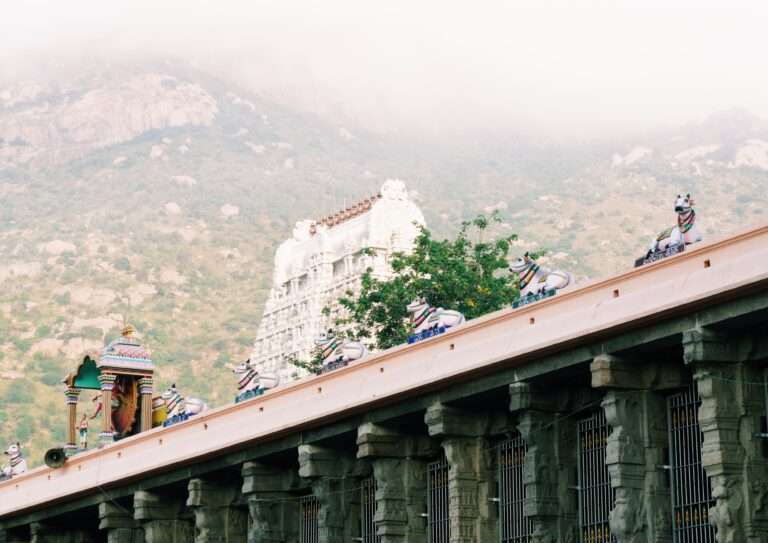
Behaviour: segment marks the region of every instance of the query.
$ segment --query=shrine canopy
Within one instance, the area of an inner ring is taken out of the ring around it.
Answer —
[[[90,353],[85,356],[74,372],[70,373],[65,377],[64,382],[69,388],[92,390],[102,389],[99,377],[103,373],[118,375],[145,377],[153,375],[155,367],[151,359],[149,350],[140,344],[131,326],[126,326],[123,330],[121,336],[111,342],[98,353]]]

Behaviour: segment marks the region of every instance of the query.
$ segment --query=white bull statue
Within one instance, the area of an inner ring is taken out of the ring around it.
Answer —
[[[517,259],[510,264],[510,271],[518,276],[520,295],[521,299],[530,296],[537,296],[549,292],[553,292],[568,287],[573,281],[572,275],[568,272],[561,270],[552,270],[540,265],[526,252],[524,256]]]
[[[411,335],[407,342],[412,343],[424,339],[443,332],[447,329],[457,326],[465,322],[465,318],[463,314],[458,311],[441,308],[432,307],[424,298],[419,298],[410,303],[406,308],[410,316]]]
[[[164,402],[167,412],[167,418],[163,424],[166,426],[183,421],[208,409],[207,403],[197,398],[186,398],[181,395],[176,388],[174,383],[160,395]]]
[[[277,374],[269,373],[260,374],[255,368],[250,359],[235,366],[228,366],[238,379],[238,393],[235,399],[236,403],[255,396],[261,395],[266,390],[276,387],[279,383],[279,378]]]
[[[657,235],[652,241],[645,257],[647,259],[655,253],[667,251],[667,249],[688,245],[701,241],[703,238],[698,228],[695,223],[696,215],[695,211],[693,207],[694,201],[689,193],[683,198],[679,193],[675,200],[674,209],[678,216],[677,225],[669,228]]]
[[[321,372],[329,371],[347,365],[349,362],[361,359],[367,355],[368,351],[365,345],[357,341],[353,341],[337,337],[332,332],[328,332],[320,335],[314,342],[315,343],[318,355],[322,360],[322,367]]]
[[[9,457],[9,463],[3,466],[2,471],[0,474],[0,479],[9,479],[14,476],[19,475],[27,471],[27,463],[23,456],[20,444],[18,441],[9,445],[4,454]]]

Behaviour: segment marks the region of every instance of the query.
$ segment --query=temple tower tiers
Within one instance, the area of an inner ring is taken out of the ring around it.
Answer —
[[[391,275],[388,262],[393,252],[410,250],[418,233],[416,224],[425,225],[422,211],[409,199],[405,184],[399,180],[386,180],[379,194],[317,221],[305,220],[297,222],[291,238],[283,242],[276,251],[273,284],[258,330],[251,358],[260,372],[279,372],[281,379],[288,380],[297,369],[285,361],[285,357],[293,355],[303,360],[310,359],[314,339],[331,325],[330,319],[322,314],[323,308],[342,296],[346,290],[358,290],[362,274],[370,266],[377,278],[385,278]],[[362,253],[365,248],[373,249],[376,255],[370,256]]]

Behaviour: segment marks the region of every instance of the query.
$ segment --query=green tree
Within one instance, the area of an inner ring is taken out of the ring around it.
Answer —
[[[512,242],[517,238],[515,234],[486,240],[490,235],[489,228],[500,219],[495,213],[489,217],[481,215],[470,221],[463,222],[455,239],[435,240],[428,229],[422,227],[416,239],[413,252],[394,254],[390,263],[395,276],[385,282],[375,278],[370,268],[363,274],[359,296],[349,292],[339,300],[340,310],[335,321],[337,325],[349,330],[348,336],[364,341],[379,349],[385,349],[406,342],[410,331],[406,306],[415,298],[425,298],[431,306],[461,311],[468,320],[509,305],[519,292],[515,278],[508,271],[508,258]]]

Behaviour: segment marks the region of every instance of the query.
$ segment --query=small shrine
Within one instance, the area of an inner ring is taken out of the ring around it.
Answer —
[[[66,452],[72,454],[78,450],[77,432],[82,429],[83,421],[78,420],[77,403],[82,390],[98,390],[101,394],[94,399],[100,401],[95,414],[101,413],[102,427],[99,437],[100,443],[109,443],[153,428],[152,403],[154,364],[151,359],[149,350],[140,344],[131,326],[125,326],[120,336],[111,342],[99,353],[87,354],[74,372],[67,375],[64,380],[68,416]]]

